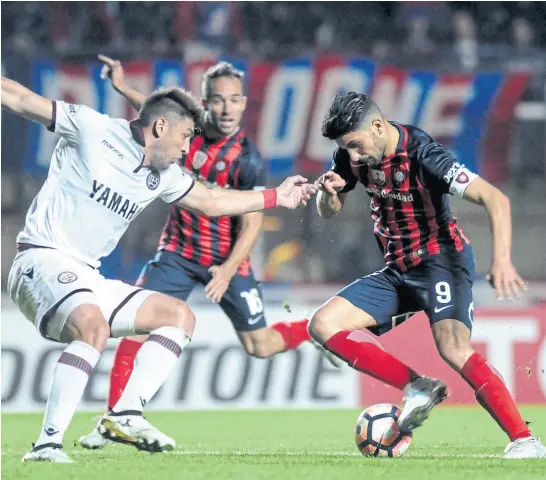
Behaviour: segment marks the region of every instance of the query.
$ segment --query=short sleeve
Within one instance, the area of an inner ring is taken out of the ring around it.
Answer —
[[[345,193],[353,190],[358,182],[358,179],[353,172],[350,165],[350,160],[348,152],[346,150],[338,148],[335,151],[333,155],[333,160],[331,170],[338,174],[346,181],[346,185],[340,193]]]
[[[265,189],[266,181],[266,166],[257,149],[253,145],[249,145],[245,149],[241,158],[240,168],[238,182],[238,190],[261,190]]]
[[[175,203],[187,195],[191,191],[195,184],[195,179],[190,175],[182,171],[181,168],[176,165],[172,165],[167,173],[167,175],[169,182],[167,186],[160,195],[160,198],[166,203]]]
[[[57,133],[66,139],[69,143],[76,144],[80,142],[86,131],[94,131],[103,124],[108,117],[85,105],[72,104],[61,101],[53,101],[53,124],[47,129],[53,132]]]
[[[448,193],[462,197],[466,189],[470,184],[478,175],[474,173],[457,161],[455,157],[442,145],[436,142],[432,142],[419,148],[418,159],[425,171],[425,176],[434,179],[443,193]]]

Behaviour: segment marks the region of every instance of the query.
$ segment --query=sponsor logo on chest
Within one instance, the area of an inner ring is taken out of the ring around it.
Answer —
[[[89,197],[120,216],[129,221],[135,218],[143,209],[135,202],[133,202],[104,184],[93,179],[92,191],[90,193]]]
[[[409,172],[403,166],[399,166],[386,171],[375,169],[371,169],[365,179],[365,190],[370,196],[374,196],[382,198],[392,198],[404,202],[414,202],[413,194],[409,190]]]

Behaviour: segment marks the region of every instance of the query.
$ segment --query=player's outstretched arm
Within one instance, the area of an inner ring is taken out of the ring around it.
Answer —
[[[202,184],[197,182],[187,195],[176,203],[181,207],[196,211],[207,216],[237,216],[247,213],[277,207],[283,207],[289,209],[294,209],[300,206],[305,206],[312,195],[316,193],[318,189],[317,185],[306,183],[307,179],[301,176],[293,176],[287,178],[280,186],[275,189],[256,191],[241,191],[217,189],[209,189]]]
[[[329,171],[322,175],[315,183],[320,189],[317,195],[316,203],[318,212],[321,217],[327,219],[339,213],[343,207],[347,193],[341,193],[341,190],[346,186],[346,181],[338,174],[333,171]]]
[[[498,299],[511,299],[520,297],[521,292],[526,290],[526,284],[517,272],[511,260],[512,232],[510,201],[506,195],[483,179],[478,177],[472,181],[463,194],[463,198],[476,204],[484,206],[489,216],[492,234],[493,248],[493,260],[490,274],[488,278],[495,289]]]
[[[104,80],[110,78],[112,86],[116,91],[126,98],[138,112],[147,97],[143,94],[135,89],[125,84],[124,77],[124,72],[120,61],[116,60],[104,55],[99,54],[98,59],[103,63],[103,67],[101,71],[101,78]]]
[[[53,122],[53,102],[33,92],[17,82],[4,77],[1,78],[1,102],[2,108],[13,113],[39,123],[47,127],[51,126]]]

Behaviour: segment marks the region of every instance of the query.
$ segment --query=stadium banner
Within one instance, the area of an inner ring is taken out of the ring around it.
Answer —
[[[184,409],[279,408],[347,408],[385,402],[401,404],[401,393],[347,367],[334,369],[312,345],[304,344],[300,349],[266,360],[249,358],[240,346],[228,320],[218,306],[195,306],[197,325],[194,338],[184,352],[166,384],[150,403],[149,408],[161,410]],[[479,309],[475,312],[474,345],[498,370],[519,403],[546,404],[546,314],[536,307],[516,310]],[[54,365],[63,349],[62,345],[42,339],[33,327],[9,301],[5,301],[2,313],[2,408],[5,412],[42,410],[46,401]],[[472,391],[458,376],[445,365],[436,352],[426,317],[420,314],[380,338],[384,347],[419,371],[445,380],[452,391],[447,403],[475,404]],[[103,409],[108,387],[108,378],[116,342],[112,339],[90,379],[79,409],[99,411]],[[293,303],[290,314],[281,307],[267,306],[269,322],[302,319],[310,314],[310,305]]]
[[[526,88],[529,78],[525,73],[484,72],[471,74],[447,74],[435,71],[409,70],[380,65],[369,59],[326,55],[313,58],[303,58],[276,63],[247,62],[227,58],[246,73],[245,82],[249,99],[245,123],[249,135],[255,139],[262,154],[268,161],[270,173],[282,175],[296,172],[318,174],[329,168],[334,143],[321,136],[321,121],[334,95],[339,92],[353,90],[369,93],[380,106],[388,119],[420,126],[437,140],[449,147],[461,161],[490,180],[501,180],[506,176],[509,135],[515,108]],[[134,112],[125,100],[100,78],[101,65],[57,63],[43,60],[32,64],[29,83],[33,90],[50,98],[85,104],[112,116],[133,118]],[[184,85],[199,96],[202,75],[212,62],[180,63],[169,59],[149,62],[128,62],[124,64],[127,83],[143,92],[150,92],[157,86]],[[55,138],[36,124],[30,130],[25,166],[26,171],[42,174],[47,171]]]
[[[337,369],[330,365],[316,348],[309,344],[271,359],[257,359],[249,357],[241,347],[228,319],[217,305],[192,308],[198,320],[192,341],[185,349],[168,381],[152,400],[147,408],[163,410],[182,409],[268,408],[335,408],[352,407],[358,403],[358,387],[357,374],[349,368]],[[5,301],[2,310],[2,412],[43,410],[51,383],[54,366],[64,347],[60,344],[42,339],[32,324],[24,318],[11,301]],[[103,356],[92,374],[80,406],[81,410],[99,411],[104,408],[116,341],[111,339]],[[305,318],[308,306],[297,308],[293,306],[290,315],[280,306],[267,309],[267,316],[273,321]]]
[[[510,392],[519,404],[546,404],[546,309],[538,307],[520,309],[511,309],[489,308],[475,310],[472,343],[477,352],[485,356],[490,364],[500,373]],[[382,345],[411,367],[424,375],[443,379],[450,389],[450,395],[444,403],[465,404],[474,402],[474,392],[460,376],[443,362],[436,350],[427,317],[421,313],[380,338]],[[360,381],[360,404],[367,405],[384,402],[398,403],[401,396],[397,390],[371,378],[362,375]]]

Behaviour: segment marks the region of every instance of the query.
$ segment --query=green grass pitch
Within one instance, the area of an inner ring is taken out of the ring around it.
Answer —
[[[110,445],[99,451],[87,451],[74,445],[78,437],[92,429],[97,416],[83,412],[76,416],[65,437],[65,451],[78,463],[70,464],[20,463],[21,458],[35,440],[41,424],[41,414],[3,414],[2,419],[2,479],[77,480],[122,480],[229,479],[246,480],[273,479],[277,480],[304,479],[347,480],[351,479],[458,480],[523,480],[546,479],[546,460],[505,461],[500,458],[508,440],[487,414],[477,407],[439,407],[423,426],[415,431],[413,442],[406,456],[396,459],[363,457],[354,445],[353,431],[359,410],[279,411],[275,410],[186,412],[150,412],[147,418],[178,441],[177,449],[167,454],[148,454],[123,445]],[[523,413],[536,434],[546,436],[546,407],[525,407]]]

